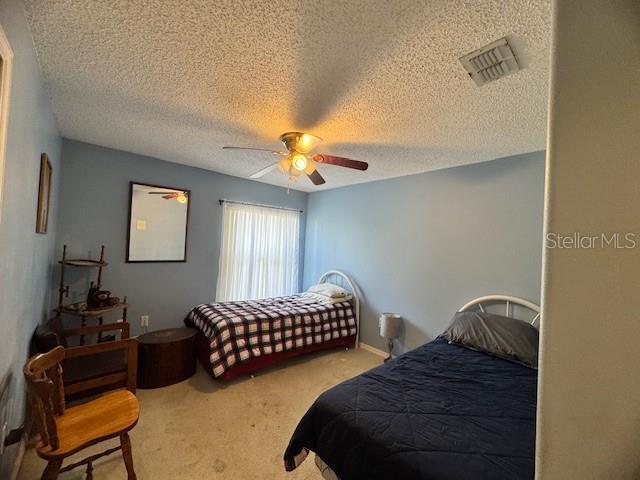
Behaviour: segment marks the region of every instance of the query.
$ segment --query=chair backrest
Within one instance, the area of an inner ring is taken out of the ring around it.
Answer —
[[[43,443],[56,450],[59,446],[59,442],[55,420],[55,416],[64,414],[65,408],[64,389],[61,363],[65,356],[65,350],[62,346],[58,346],[48,352],[37,355],[28,360],[24,367],[24,374],[29,392],[36,427]]]

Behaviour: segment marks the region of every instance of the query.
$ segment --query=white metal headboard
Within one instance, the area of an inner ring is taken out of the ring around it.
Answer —
[[[540,307],[536,304],[523,298],[506,295],[486,295],[470,301],[461,307],[458,311],[461,312],[474,310],[476,308],[483,312],[485,311],[483,304],[488,304],[505,303],[505,317],[513,317],[513,310],[512,305],[517,305],[532,311],[535,315],[529,323],[534,326],[540,317]]]
[[[319,284],[326,283],[331,283],[339,286],[351,292],[352,296],[352,300],[351,301],[355,310],[356,324],[357,328],[355,346],[357,349],[359,344],[360,324],[360,301],[357,289],[354,282],[350,278],[348,275],[341,271],[337,270],[329,270],[321,275],[318,281]]]

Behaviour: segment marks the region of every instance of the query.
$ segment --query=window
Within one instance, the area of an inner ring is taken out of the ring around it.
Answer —
[[[0,222],[2,217],[2,204],[4,180],[6,145],[8,126],[9,102],[10,96],[11,70],[13,58],[13,53],[7,38],[2,28],[0,26]]]
[[[248,300],[296,294],[298,287],[300,211],[229,202],[223,202],[223,220],[218,282],[216,296],[216,301]]]

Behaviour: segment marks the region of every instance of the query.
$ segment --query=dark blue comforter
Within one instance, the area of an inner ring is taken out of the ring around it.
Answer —
[[[416,479],[443,480],[506,479],[534,479],[534,457],[537,371],[480,352],[474,351],[438,339],[401,356],[397,359],[338,385],[323,393],[302,418],[291,439],[285,454],[286,469],[294,469],[294,457],[306,448],[317,453],[342,480],[369,479]]]

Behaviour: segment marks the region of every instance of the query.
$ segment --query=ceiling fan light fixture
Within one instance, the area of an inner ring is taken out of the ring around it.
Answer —
[[[185,193],[184,192],[180,192],[176,197],[176,199],[179,203],[183,204],[187,203],[187,197]]]
[[[296,153],[292,155],[292,159],[291,161],[293,168],[301,172],[305,170],[307,166],[308,162],[306,156],[300,153]]]
[[[291,165],[289,157],[285,157],[278,162],[278,168],[281,172],[285,173],[289,173],[290,165]]]
[[[303,172],[299,170],[298,170],[292,166],[288,172],[290,179],[294,179],[300,176]]]

